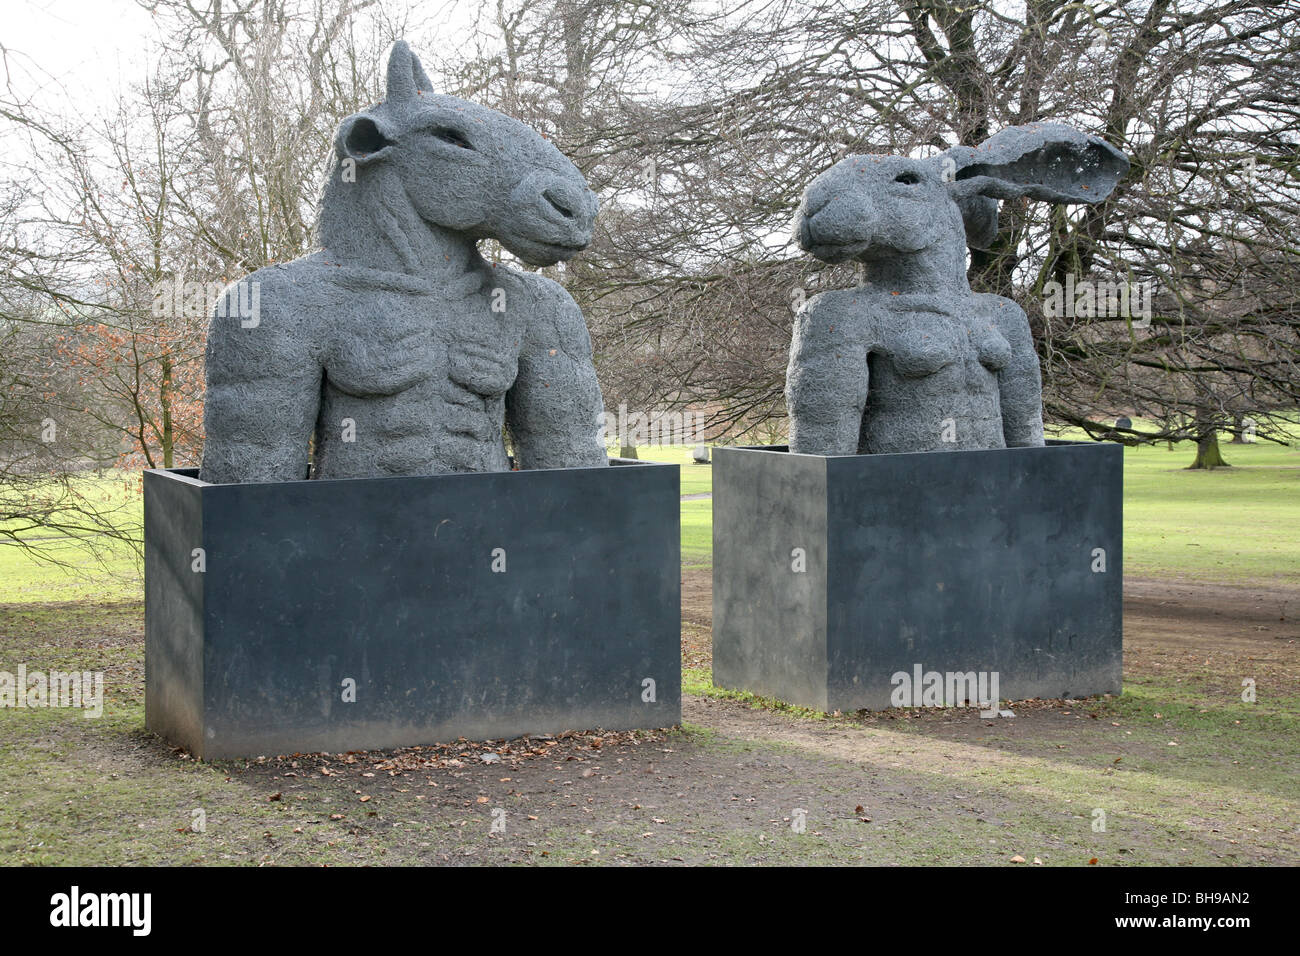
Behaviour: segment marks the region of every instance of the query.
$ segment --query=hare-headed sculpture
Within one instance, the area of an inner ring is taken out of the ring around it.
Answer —
[[[810,299],[796,318],[787,377],[791,452],[827,455],[985,449],[1043,444],[1040,370],[1025,313],[1009,298],[972,292],[967,281],[966,247],[986,248],[996,236],[998,200],[1028,197],[1055,203],[1095,203],[1106,198],[1129,167],[1126,156],[1102,140],[1055,123],[1006,128],[978,147],[959,146],[924,161],[885,155],[850,155],[811,182],[796,216],[797,239],[804,250],[831,264],[855,259],[864,265],[866,282],[856,288],[825,292]]]
[[[546,265],[570,258],[590,242],[598,202],[579,171],[544,137],[515,119],[455,97],[435,94],[422,66],[403,41],[389,55],[385,101],[343,121],[334,140],[337,159],[324,190],[319,217],[320,253],[259,270],[227,290],[212,319],[207,346],[206,444],[200,478],[216,483],[305,479],[314,438],[314,478],[340,478],[508,470],[502,425],[511,432],[518,468],[605,465],[608,459],[597,433],[602,402],[592,362],[590,340],[581,312],[561,286],[541,275],[490,265],[477,253],[477,241],[491,237],[530,265]]]

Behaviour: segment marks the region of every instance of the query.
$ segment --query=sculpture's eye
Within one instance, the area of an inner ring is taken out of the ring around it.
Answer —
[[[895,178],[894,182],[909,185],[915,185],[921,183],[921,177],[914,172],[908,171],[900,174]]]
[[[476,149],[461,132],[453,128],[440,126],[431,128],[428,132],[436,138],[450,145],[469,150]]]

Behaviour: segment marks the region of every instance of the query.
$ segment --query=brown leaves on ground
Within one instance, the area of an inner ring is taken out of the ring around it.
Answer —
[[[608,747],[635,746],[664,741],[664,731],[617,731],[591,730],[527,736],[510,740],[470,741],[463,738],[448,744],[404,748],[397,750],[352,752],[340,754],[298,754],[256,758],[247,762],[246,766],[261,765],[280,772],[281,777],[329,777],[355,773],[368,779],[380,774],[395,777],[437,769],[462,769],[471,764],[481,763],[484,755],[493,754],[499,759],[491,761],[496,766],[514,766],[543,757],[555,757],[564,751],[566,760],[583,762],[582,752]],[[283,794],[276,793],[269,800],[280,800]]]

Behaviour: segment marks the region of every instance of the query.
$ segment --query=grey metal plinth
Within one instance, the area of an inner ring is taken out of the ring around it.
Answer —
[[[1119,445],[1059,442],[1036,448],[832,457],[792,454],[783,447],[714,449],[713,681],[718,686],[749,691],[825,711],[889,708],[903,683],[895,674],[997,674],[1001,699],[1073,697],[1120,692],[1122,661],[1122,449]]]
[[[680,722],[680,558],[678,465],[616,462],[617,467],[438,476],[216,485],[199,482],[195,468],[145,471],[146,579],[146,720],[149,729],[205,758],[369,749],[595,728],[618,730],[672,726]]]

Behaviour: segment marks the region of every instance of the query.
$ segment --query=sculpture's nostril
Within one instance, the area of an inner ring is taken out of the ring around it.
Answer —
[[[550,205],[563,216],[568,219],[575,218],[575,212],[567,200],[552,190],[548,189],[543,192],[543,196]]]

